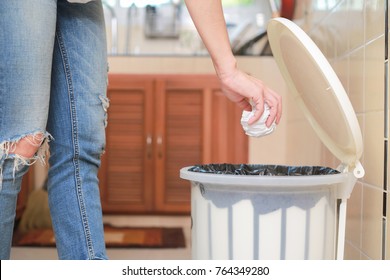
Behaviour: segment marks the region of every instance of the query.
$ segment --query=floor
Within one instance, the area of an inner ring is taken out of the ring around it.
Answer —
[[[191,220],[190,216],[107,216],[104,217],[104,222],[108,222],[114,225],[123,226],[154,226],[177,227],[182,227],[183,229],[186,243],[186,248],[172,249],[107,249],[107,252],[109,259],[114,260],[164,260],[162,259],[170,260],[174,259],[181,260],[191,259],[190,239],[191,225]],[[13,247],[11,253],[11,260],[50,260],[57,259],[57,254],[55,248],[42,248],[20,247]]]

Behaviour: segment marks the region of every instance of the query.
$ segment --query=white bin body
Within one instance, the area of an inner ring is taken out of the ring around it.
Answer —
[[[343,249],[337,248],[339,237],[342,248],[345,229],[345,213],[340,214],[338,210],[338,202],[347,200],[356,182],[356,177],[351,172],[322,175],[282,176],[241,175],[218,174],[188,171],[193,167],[181,168],[180,177],[191,182],[192,254],[192,259],[239,260],[252,260],[256,259],[267,260],[332,260],[338,258]]]
[[[291,259],[335,259],[335,253],[337,210],[337,202],[334,186],[316,186],[314,191],[308,189],[291,192],[285,190],[267,191],[242,191],[240,187],[227,190],[220,186],[192,182],[191,186],[192,240],[192,259],[249,259],[277,260]]]

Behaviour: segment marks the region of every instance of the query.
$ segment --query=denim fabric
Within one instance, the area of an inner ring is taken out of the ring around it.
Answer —
[[[100,199],[97,174],[105,144],[106,111],[109,103],[106,96],[107,76],[107,59],[104,21],[101,1],[93,1],[87,4],[76,4],[63,0],[0,0],[0,179],[0,259],[10,258],[11,241],[14,223],[17,196],[20,189],[21,179],[31,164],[38,160],[44,160],[45,147],[50,146],[48,185],[49,203],[59,259],[106,259]],[[39,151],[33,158],[26,159],[12,152],[15,143],[26,136],[38,134],[46,136]]]

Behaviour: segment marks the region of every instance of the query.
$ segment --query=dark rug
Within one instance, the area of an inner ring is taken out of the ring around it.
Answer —
[[[107,224],[104,226],[105,234],[106,248],[185,248],[185,241],[182,228],[147,227],[117,227]],[[15,234],[14,242],[13,246],[49,247],[55,247],[55,238],[52,229],[33,229],[35,230],[30,230],[26,233],[21,235]]]

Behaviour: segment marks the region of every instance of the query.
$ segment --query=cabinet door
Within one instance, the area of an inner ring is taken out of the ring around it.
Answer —
[[[154,115],[153,100],[153,80],[148,77],[125,75],[111,75],[108,91],[108,96],[110,100],[110,106],[108,110],[107,142],[106,151],[102,159],[102,167],[99,174],[103,211],[107,213],[114,212],[118,213],[147,212],[153,210],[154,199],[153,193],[154,185],[152,140]]]
[[[161,79],[156,81],[156,140],[157,148],[156,171],[156,207],[158,211],[167,212],[190,212],[190,185],[179,177],[180,168],[195,164],[203,163],[203,112],[204,108],[203,104],[204,84],[200,83],[194,85],[191,78],[186,77],[174,77]]]
[[[108,90],[110,101],[107,135],[106,153],[103,157],[99,176],[103,210],[106,213],[190,213],[190,183],[180,178],[180,168],[205,163],[246,163],[248,155],[248,140],[242,130],[240,123],[241,111],[221,93],[217,78],[213,75],[110,75],[110,82]]]
[[[214,75],[185,75],[160,78],[156,82],[156,148],[157,152],[156,167],[156,190],[156,209],[160,212],[190,213],[190,183],[180,178],[179,172],[182,167],[206,163],[238,162],[243,163],[247,162],[248,144],[247,138],[243,132],[240,123],[241,111],[221,93],[218,81]]]
[[[242,110],[234,103],[229,100],[219,89],[210,90],[205,103],[207,104],[207,109],[205,113],[207,120],[205,123],[204,132],[206,144],[204,145],[208,148],[208,152],[205,154],[204,163],[224,163],[239,164],[248,162],[248,144],[249,140],[242,128],[240,120],[241,121]]]

